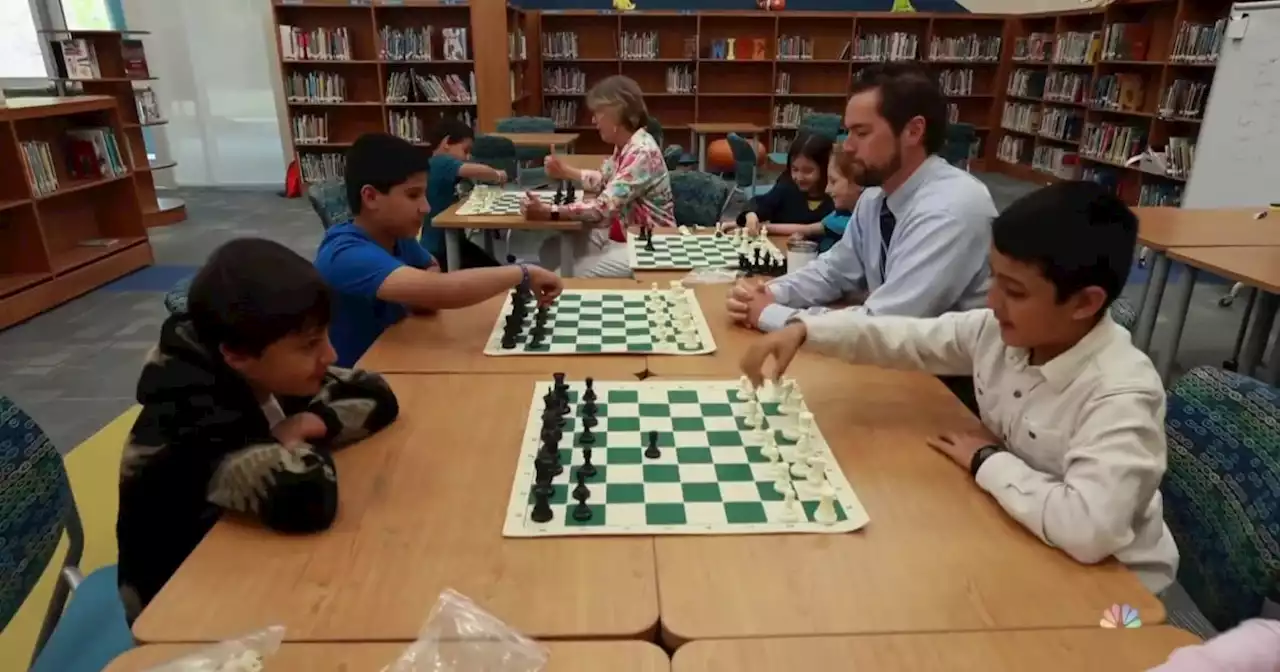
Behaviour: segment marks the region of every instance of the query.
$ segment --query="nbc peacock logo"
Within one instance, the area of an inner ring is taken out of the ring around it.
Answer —
[[[1101,627],[1110,629],[1121,628],[1140,628],[1142,624],[1138,611],[1128,604],[1114,604],[1104,611],[1100,623]]]

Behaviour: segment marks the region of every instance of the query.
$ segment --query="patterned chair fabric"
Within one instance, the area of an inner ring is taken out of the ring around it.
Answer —
[[[185,314],[187,310],[187,300],[189,289],[191,282],[191,277],[178,282],[166,294],[164,300],[164,305],[170,314]]]
[[[1134,306],[1126,300],[1122,298],[1117,298],[1112,304],[1110,310],[1111,315],[1114,321],[1128,330],[1132,330],[1137,318],[1137,314]]]
[[[474,139],[472,151],[472,160],[496,169],[505,171],[510,178],[514,179],[517,175],[516,167],[518,154],[517,149],[513,142],[509,139],[491,135],[481,134]]]
[[[1220,632],[1260,613],[1263,601],[1280,590],[1280,390],[1245,376],[1202,366],[1183,375],[1169,392],[1167,417],[1168,471],[1162,486],[1166,520],[1181,553],[1178,581],[1209,620]]]
[[[805,116],[801,121],[799,131],[828,137],[834,141],[840,133],[843,121],[841,115],[830,113],[815,113]]]
[[[556,131],[555,121],[548,117],[519,116],[499,119],[496,124],[496,132],[503,133],[552,133]],[[516,159],[521,162],[530,161],[540,163],[548,153],[547,148],[525,147],[515,149]],[[514,170],[508,171],[510,175],[515,175]]]
[[[949,123],[946,130],[946,139],[941,154],[945,160],[958,167],[967,168],[970,152],[970,148],[976,136],[976,130],[972,124],[960,123]]]
[[[697,171],[676,171],[669,174],[674,201],[675,220],[678,225],[697,226],[716,226],[729,194],[730,188],[727,182],[711,174]]]
[[[321,221],[324,231],[337,224],[343,223],[351,219],[352,215],[346,193],[345,181],[327,181],[310,184],[307,189],[307,197],[311,205]]]
[[[78,516],[61,456],[38,425],[8,398],[0,395],[0,531],[0,614],[0,629],[6,627],[35,586],[52,559],[69,519],[76,520],[75,529],[79,530]],[[55,615],[41,634],[36,647],[43,645],[66,600],[67,590],[56,590],[49,614]],[[74,540],[67,561],[78,564],[84,536],[80,535],[78,549]]]

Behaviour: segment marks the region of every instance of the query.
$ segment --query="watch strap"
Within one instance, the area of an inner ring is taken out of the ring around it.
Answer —
[[[995,454],[1001,452],[1002,448],[996,444],[991,444],[978,449],[972,456],[970,466],[970,475],[975,479],[985,461]]]

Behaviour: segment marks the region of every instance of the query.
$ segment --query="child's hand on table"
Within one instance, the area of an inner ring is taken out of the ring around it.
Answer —
[[[304,412],[289,417],[277,424],[272,430],[272,435],[283,445],[287,447],[298,443],[307,442],[325,437],[328,432],[328,428],[323,420],[312,412]]]

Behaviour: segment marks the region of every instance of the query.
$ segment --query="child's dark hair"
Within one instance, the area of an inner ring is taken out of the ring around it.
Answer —
[[[428,131],[424,140],[432,151],[436,150],[447,138],[452,144],[465,140],[473,139],[475,134],[473,128],[457,118],[451,117],[441,117]]]
[[[222,346],[241,354],[258,356],[270,345],[291,334],[327,327],[331,322],[332,300],[330,289],[312,264],[304,258],[279,243],[259,238],[242,238],[228,242],[216,249],[193,279],[188,292],[188,314],[202,344],[214,350]]]
[[[787,170],[782,173],[778,180],[791,181],[790,168],[795,159],[802,156],[811,160],[818,166],[820,175],[816,184],[825,189],[828,177],[828,166],[833,147],[832,139],[821,134],[800,132],[795,137],[787,153]]]
[[[362,207],[361,190],[366,184],[381,193],[387,193],[395,186],[406,182],[411,175],[427,172],[429,153],[399,137],[383,133],[367,133],[359,137],[346,152],[345,184],[349,206],[353,215],[360,214]]]
[[[1060,302],[1086,287],[1099,286],[1106,292],[1107,300],[1103,311],[1118,297],[1126,283],[1133,259],[1138,227],[1137,218],[1124,202],[1100,185],[1089,181],[1070,181],[1044,187],[1017,200],[995,218],[993,225],[993,245],[999,253],[1022,262],[1035,264],[1055,287],[1056,298]]]

